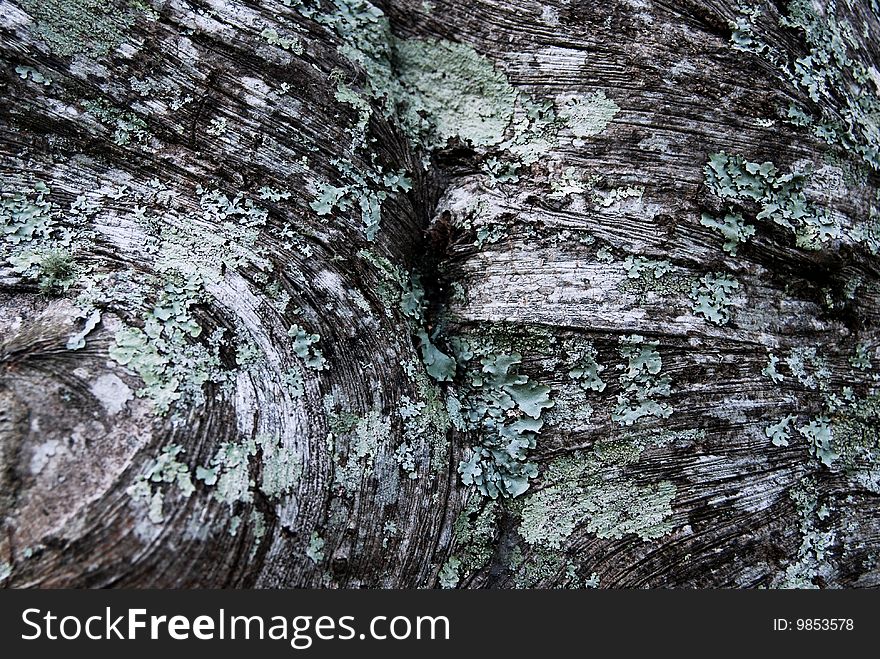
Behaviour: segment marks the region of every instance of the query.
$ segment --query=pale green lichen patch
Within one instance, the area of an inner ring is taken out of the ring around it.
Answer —
[[[353,493],[359,489],[363,478],[368,477],[373,473],[374,461],[380,446],[389,441],[391,434],[391,424],[389,419],[376,410],[371,410],[362,417],[350,415],[347,423],[331,425],[331,437],[333,445],[334,483],[342,488],[347,493]]]
[[[774,382],[791,381],[821,397],[821,408],[810,416],[790,414],[766,427],[765,433],[775,446],[789,446],[793,429],[804,439],[810,454],[827,467],[843,470],[857,483],[870,489],[880,487],[877,479],[880,474],[880,407],[875,387],[869,387],[867,395],[858,396],[849,384],[837,390],[834,386],[833,374],[827,359],[819,354],[816,347],[800,347],[791,349],[783,361],[771,356],[771,361],[764,373],[771,367]],[[788,374],[780,373],[776,368],[784,363]],[[868,362],[866,370],[873,368]],[[854,365],[854,369],[860,369],[859,365]],[[852,376],[858,371],[851,371]]]
[[[501,507],[497,501],[484,500],[480,503],[469,503],[456,519],[453,530],[453,554],[442,567],[439,576],[441,586],[445,588],[453,587],[458,584],[460,579],[465,577],[488,564],[496,550],[495,544],[498,531],[498,515]]]
[[[237,442],[225,442],[221,444],[208,464],[196,467],[196,479],[203,482],[209,489],[213,498],[232,507],[238,502],[253,503],[256,489],[267,497],[275,499],[291,491],[302,475],[302,462],[298,453],[293,449],[279,442],[277,437],[262,434]],[[260,481],[258,486],[252,474],[257,467],[253,458],[260,456],[259,465]]]
[[[301,457],[295,449],[282,443],[277,437],[260,433],[256,438],[256,444],[261,449],[260,470],[261,475],[259,488],[262,493],[271,498],[277,498],[291,492],[302,476],[303,466]]]
[[[872,75],[871,54],[863,49],[854,34],[854,27],[850,21],[837,19],[837,3],[812,3],[806,0],[792,0],[787,5],[787,12],[778,20],[781,26],[792,30],[804,39],[808,52],[800,58],[772,44],[777,38],[760,39],[758,24],[762,11],[761,7],[743,8],[733,26],[732,40],[735,48],[755,53],[768,61],[813,103],[810,111],[793,104],[788,112],[789,119],[797,125],[810,127],[815,135],[830,144],[836,145],[862,159],[876,170],[880,169],[880,131],[877,126],[880,115],[880,99],[876,77]]]
[[[82,104],[86,111],[93,116],[102,124],[112,131],[114,143],[121,146],[129,145],[133,142],[143,145],[149,142],[150,135],[147,129],[147,125],[143,118],[133,112],[116,107],[102,99],[82,101]]]
[[[736,254],[738,246],[755,234],[755,227],[745,221],[744,214],[757,208],[753,215],[755,222],[768,220],[793,232],[797,246],[809,249],[818,249],[824,244],[843,235],[839,222],[827,210],[809,201],[805,193],[805,188],[809,178],[808,172],[781,173],[772,162],[757,163],[722,152],[710,155],[708,164],[704,168],[706,186],[712,194],[727,202],[727,212],[720,218],[706,213],[702,215],[701,223],[720,232],[725,241],[722,247],[732,255]]]
[[[138,247],[141,254],[149,256],[155,275],[113,276],[100,285],[97,295],[107,301],[117,300],[125,309],[140,314],[117,332],[110,354],[113,359],[137,373],[145,383],[138,395],[152,399],[159,414],[166,414],[179,399],[199,404],[204,400],[204,386],[208,383],[224,384],[230,381],[230,374],[222,365],[219,348],[230,343],[221,327],[204,337],[201,325],[194,314],[194,307],[213,299],[207,290],[222,280],[226,272],[250,266],[265,271],[271,270],[271,263],[262,256],[257,240],[269,213],[241,194],[230,198],[218,190],[196,189],[200,212],[185,218],[175,205],[179,194],[154,178],[134,199],[150,203],[134,206],[130,219],[147,237]],[[251,369],[260,359],[259,349],[241,323],[237,323],[235,350],[237,367]],[[126,196],[122,189],[117,198]]]
[[[796,558],[783,572],[777,576],[772,585],[778,588],[814,589],[819,587],[816,580],[831,576],[833,568],[829,560],[837,539],[835,531],[822,529],[819,523],[831,513],[827,507],[819,505],[816,483],[811,479],[807,479],[799,486],[791,491],[789,495],[796,507],[799,517],[799,526],[801,541]]]
[[[644,436],[635,439],[620,438],[617,448],[603,452],[577,453],[559,458],[550,463],[544,475],[545,487],[525,498],[520,513],[520,533],[529,544],[551,549],[559,549],[576,528],[583,524],[588,531],[602,538],[619,538],[632,533],[646,541],[658,538],[673,530],[671,505],[677,491],[676,486],[668,480],[653,484],[640,484],[621,474],[620,467],[637,461],[641,453],[652,440]],[[674,440],[671,436],[657,440],[660,444]]]
[[[798,428],[798,432],[808,441],[811,455],[820,459],[823,464],[830,466],[840,456],[832,449],[832,432],[829,418],[822,416],[813,419],[807,424]]]
[[[774,446],[788,446],[791,437],[790,428],[792,422],[796,419],[796,415],[786,415],[783,419],[776,423],[770,425],[765,428],[765,434],[771,441]]]
[[[133,501],[146,501],[148,505],[148,519],[155,524],[163,523],[164,519],[163,502],[169,487],[175,486],[183,497],[189,497],[195,490],[189,467],[177,458],[184,451],[182,446],[176,444],[165,447],[157,458],[149,464],[147,468],[126,491]]]
[[[329,183],[318,183],[314,199],[309,203],[312,210],[320,216],[330,215],[334,210],[345,211],[352,210],[360,212],[366,238],[370,241],[375,239],[380,225],[382,203],[393,193],[411,190],[411,181],[403,170],[386,172],[379,166],[358,170],[348,161],[334,160],[333,163],[340,175],[340,186]]]
[[[586,529],[603,538],[620,538],[629,533],[634,533],[644,540],[656,539],[672,531],[673,527],[669,520],[672,513],[671,504],[677,493],[676,485],[668,481],[662,481],[658,484],[646,485],[623,484],[592,489],[588,489],[586,511],[591,517]]]
[[[265,41],[271,45],[277,46],[295,54],[302,54],[305,50],[301,39],[296,35],[281,35],[276,29],[271,27],[263,29],[260,35]]]
[[[731,317],[730,311],[733,306],[733,294],[741,286],[737,280],[723,273],[716,272],[705,275],[697,282],[695,282],[691,291],[691,297],[693,301],[693,312],[704,317],[707,321],[720,326],[727,324]]]
[[[860,343],[855,346],[854,354],[850,357],[849,361],[852,366],[862,371],[868,370],[872,368],[871,353],[868,346],[864,343]]]
[[[617,403],[611,414],[612,420],[622,425],[631,425],[646,416],[666,418],[672,414],[672,408],[669,403],[656,399],[669,397],[670,393],[670,378],[661,374],[662,358],[656,349],[657,341],[648,341],[640,335],[620,336],[619,354],[627,362],[618,366],[621,371],[620,382],[621,390],[617,397]]]
[[[464,381],[458,391],[461,404],[460,418],[467,429],[478,433],[480,441],[470,458],[461,462],[458,469],[465,484],[476,486],[483,494],[492,498],[519,496],[529,488],[529,479],[537,475],[537,466],[528,460],[528,451],[536,446],[537,437],[544,424],[542,417],[543,411],[553,406],[549,386],[537,384],[518,370],[523,358],[517,353],[492,352],[491,347],[463,337],[455,340],[457,361],[464,371]]]
[[[455,556],[451,556],[444,564],[438,574],[438,580],[441,588],[448,589],[455,588],[461,578],[459,573],[461,566],[461,560]]]
[[[776,370],[776,366],[781,362],[773,353],[768,353],[768,363],[762,370],[762,375],[766,376],[774,383],[778,383],[784,381],[784,376]]]
[[[880,494],[880,397],[876,393],[862,398],[853,397],[842,405],[832,416],[832,450],[838,455],[841,466],[855,483],[873,493]]]
[[[401,88],[399,99],[401,119],[404,125],[429,148],[444,146],[449,138],[457,137],[476,146],[494,145],[500,143],[512,119],[516,92],[504,75],[470,46],[441,40],[408,39],[395,41],[394,56],[397,77]]]
[[[50,86],[52,83],[52,79],[45,76],[38,70],[32,67],[23,65],[19,65],[15,67],[15,71],[21,79],[25,80],[29,79],[35,83],[46,86]]]
[[[317,531],[313,531],[310,537],[308,545],[306,549],[306,556],[317,566],[324,558],[324,552],[325,540],[319,535]]]
[[[256,455],[256,444],[252,439],[238,443],[228,442],[221,444],[207,467],[196,467],[196,478],[210,487],[212,496],[218,501],[227,504],[231,507],[238,502],[249,502],[253,500],[252,490],[254,483],[250,474],[250,458]]]
[[[56,55],[66,56],[82,53],[94,56],[102,56],[123,42],[126,32],[135,20],[136,15],[129,2],[118,0],[20,0],[19,5],[36,20],[35,32]]]
[[[35,281],[41,293],[49,298],[66,293],[84,270],[76,265],[73,253],[78,244],[78,234],[66,222],[62,224],[62,210],[50,200],[51,190],[40,181],[31,186],[14,187],[5,185],[0,193],[0,244],[4,245],[3,254],[16,275]],[[80,214],[75,201],[68,214],[68,220],[76,221]]]
[[[608,98],[602,90],[585,95],[574,95],[566,97],[563,101],[559,110],[560,117],[564,118],[576,138],[592,137],[601,133],[620,111],[620,107],[612,100]]]
[[[707,227],[715,229],[720,232],[725,241],[722,246],[724,250],[733,256],[736,256],[738,245],[742,243],[755,234],[755,230],[754,226],[747,224],[741,214],[737,213],[727,213],[721,218],[716,218],[704,212],[701,217],[701,224]]]
[[[293,351],[303,362],[306,367],[317,371],[321,371],[327,368],[326,361],[320,349],[316,347],[321,337],[317,334],[310,334],[297,324],[293,324],[288,331],[288,335],[293,341]]]
[[[577,561],[559,551],[542,547],[533,547],[527,552],[523,552],[522,547],[516,546],[511,554],[508,567],[513,573],[513,580],[516,588],[536,588],[551,583],[556,587],[576,589],[594,587],[593,576],[585,579],[578,574]]]
[[[583,389],[598,392],[604,391],[606,384],[599,375],[606,367],[596,362],[597,352],[590,342],[585,342],[567,354],[566,358],[567,374],[570,379],[578,383]]]
[[[640,256],[628,255],[623,263],[626,273],[626,279],[618,283],[618,290],[635,296],[641,305],[654,298],[659,297],[664,298],[689,293],[693,287],[694,277],[665,259],[659,260],[651,259]]]
[[[214,331],[205,344],[191,341],[203,332],[192,315],[192,307],[201,298],[202,284],[199,278],[186,279],[178,276],[168,276],[158,293],[152,308],[144,317],[144,328],[126,327],[116,332],[115,343],[109,349],[109,357],[138,374],[144,383],[137,395],[151,399],[160,415],[166,413],[174,402],[182,398],[199,403],[204,400],[203,387],[207,382],[225,383],[229,374],[222,368],[219,351],[223,330]]]

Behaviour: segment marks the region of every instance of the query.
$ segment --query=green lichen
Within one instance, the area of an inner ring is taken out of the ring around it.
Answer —
[[[283,376],[283,383],[290,395],[294,398],[298,398],[304,395],[305,391],[305,384],[302,371],[299,367],[288,369]]]
[[[69,337],[65,347],[69,350],[78,350],[86,346],[86,337],[97,327],[101,320],[101,312],[96,309],[90,312],[86,317],[82,329],[76,332]]]
[[[453,547],[454,553],[447,563],[456,560],[450,567],[449,576],[465,577],[488,564],[495,552],[496,539],[498,532],[498,516],[500,512],[500,505],[497,501],[484,500],[480,502],[469,503],[456,519],[453,529]]]
[[[640,186],[626,186],[622,187],[616,187],[606,192],[594,190],[592,195],[593,201],[598,208],[610,208],[618,205],[628,199],[642,199],[644,192],[644,188]]]
[[[645,304],[651,299],[657,296],[665,297],[676,296],[690,292],[693,286],[694,278],[665,259],[659,260],[651,259],[640,256],[628,255],[623,263],[627,277],[618,284],[618,290],[635,296],[641,304]]]
[[[136,14],[131,8],[130,3],[120,0],[20,0],[21,7],[36,20],[34,31],[56,55],[67,56],[82,53],[95,57],[106,55],[114,48],[122,43],[129,28],[135,20]]]
[[[605,391],[606,383],[600,378],[600,374],[606,368],[596,361],[597,351],[591,344],[585,343],[576,350],[569,352],[566,358],[567,376],[584,389],[599,392]]]
[[[799,57],[774,45],[779,39],[769,36],[775,25],[764,28],[768,35],[764,40],[758,34],[761,30],[758,25],[762,12],[760,8],[744,9],[734,25],[734,47],[752,52],[767,60],[802,94],[810,99],[810,110],[794,105],[789,109],[789,119],[796,125],[810,127],[817,137],[860,158],[875,170],[880,169],[880,131],[877,126],[880,115],[880,98],[870,53],[863,48],[854,33],[854,27],[848,19],[837,19],[838,3],[813,3],[806,0],[792,0],[787,4],[786,13],[779,18],[780,26],[792,31],[804,42],[807,53]]]
[[[467,429],[478,433],[480,441],[470,458],[461,462],[457,468],[465,485],[475,485],[483,494],[492,498],[519,496],[529,488],[529,479],[537,475],[537,466],[528,460],[528,450],[535,448],[537,436],[544,424],[542,413],[553,406],[548,386],[535,383],[526,375],[519,372],[522,356],[515,353],[495,353],[476,341],[457,340],[457,361],[464,371],[464,382],[458,391],[461,404],[461,419]]]
[[[163,508],[164,497],[173,485],[184,498],[189,497],[195,490],[189,467],[177,458],[184,451],[182,446],[174,444],[163,448],[159,456],[148,465],[144,473],[139,476],[126,491],[134,501],[148,501],[148,516],[151,522],[158,524],[165,520]]]
[[[312,531],[306,551],[306,556],[317,566],[324,558],[324,552],[325,540],[319,535],[317,531]]]
[[[646,341],[641,335],[620,336],[619,354],[627,362],[617,367],[623,371],[620,377],[621,390],[617,397],[617,403],[611,414],[612,420],[622,425],[631,425],[643,417],[649,416],[668,418],[672,413],[671,404],[655,399],[668,397],[670,393],[670,378],[661,374],[662,358],[656,350],[657,342]]]
[[[7,248],[10,261],[21,271],[28,271],[30,264],[30,259],[36,255],[38,262],[42,259],[42,253],[53,250],[63,250],[71,247],[72,237],[71,231],[60,223],[60,210],[50,199],[51,190],[41,182],[36,182],[33,186],[20,188],[4,185],[0,194],[0,238]]]
[[[45,76],[38,70],[29,66],[19,65],[15,67],[15,71],[23,81],[29,79],[36,83],[46,86],[50,86],[52,83],[52,79]]]
[[[238,502],[253,503],[257,491],[273,500],[290,492],[302,475],[302,464],[300,456],[292,448],[285,446],[274,436],[261,434],[254,437],[235,442],[223,442],[207,465],[196,467],[196,478],[210,488],[211,496],[219,502],[227,504],[231,508]],[[260,458],[258,469],[260,476],[259,487],[251,474],[257,469],[254,460],[259,454]]]
[[[207,467],[198,466],[196,470],[196,479],[203,482],[211,488],[211,495],[219,502],[227,504],[231,507],[238,502],[252,502],[254,482],[250,474],[250,458],[256,455],[256,444],[252,439],[240,442],[225,442],[220,445]]]
[[[620,446],[614,451],[578,453],[559,458],[550,463],[543,477],[547,486],[525,498],[520,514],[520,533],[528,544],[558,550],[578,526],[583,525],[586,530],[602,538],[620,538],[628,534],[634,534],[645,540],[656,539],[672,531],[671,504],[677,492],[675,485],[668,481],[645,485],[640,484],[621,474],[618,467],[637,461],[641,451],[637,445],[624,439],[622,444],[628,444],[632,450],[620,451]],[[643,436],[643,448],[649,444]]]
[[[340,432],[332,434],[334,469],[334,483],[348,493],[353,493],[359,489],[362,479],[369,476],[373,471],[375,457],[378,453],[380,445],[384,444],[390,439],[391,433],[390,419],[382,415],[379,411],[371,410],[362,417],[353,417],[352,423],[336,427]]]
[[[452,555],[443,565],[438,575],[438,578],[441,588],[448,589],[455,588],[460,581],[459,571],[461,567],[461,560]]]
[[[146,144],[150,138],[146,123],[143,118],[131,111],[119,109],[103,99],[82,101],[82,105],[87,112],[113,132],[113,140],[115,144],[122,146],[130,145],[134,141],[140,144]]]
[[[818,579],[829,577],[833,569],[829,561],[832,549],[837,542],[836,533],[832,530],[822,530],[821,521],[829,515],[828,508],[819,505],[816,483],[814,479],[807,479],[789,493],[798,513],[801,541],[796,557],[784,571],[775,578],[772,585],[777,588],[796,589],[819,589]]]
[[[728,213],[721,218],[716,218],[704,212],[701,217],[701,224],[707,227],[715,229],[720,232],[725,241],[721,247],[732,256],[736,255],[739,244],[747,241],[747,239],[755,234],[755,230],[754,226],[747,224],[741,214],[737,213],[732,214]]]
[[[209,126],[205,131],[208,135],[215,136],[223,136],[228,130],[228,120],[224,117],[216,117],[211,119]]]
[[[672,531],[673,526],[669,519],[672,513],[671,504],[677,493],[677,487],[668,481],[643,486],[628,483],[612,486],[607,485],[597,488],[587,488],[585,512],[591,517],[586,529],[601,538],[619,538],[631,533],[638,535],[642,540],[649,540],[661,537]]]
[[[347,104],[356,110],[358,118],[357,122],[352,129],[352,148],[355,148],[365,140],[368,126],[373,110],[367,99],[344,82],[344,73],[336,68],[330,75],[330,80],[335,83],[336,87],[335,97],[337,101]]]
[[[857,485],[875,494],[880,494],[880,397],[876,393],[859,398],[854,396],[833,413],[830,418],[832,425],[832,450],[839,456],[839,465]]]
[[[850,364],[855,368],[862,371],[866,371],[872,368],[871,356],[871,352],[868,345],[864,343],[860,343],[856,345],[854,353],[849,359]]]
[[[314,346],[321,340],[319,334],[310,334],[297,324],[293,324],[288,331],[288,335],[293,341],[293,350],[296,355],[302,359],[305,366],[313,370],[322,371],[327,368],[326,360],[323,356],[321,350]]]
[[[451,357],[437,348],[431,341],[426,331],[421,330],[416,333],[420,343],[420,350],[423,362],[429,375],[439,382],[450,381],[454,379],[457,369],[456,361]]]
[[[840,456],[832,449],[832,431],[829,418],[822,416],[813,419],[807,424],[798,428],[798,432],[808,441],[811,455],[816,456],[825,466],[829,466]]]
[[[282,35],[275,29],[271,27],[266,27],[259,35],[268,43],[279,47],[295,54],[302,54],[305,50],[301,39],[296,35]]]
[[[510,556],[508,567],[513,574],[513,580],[516,588],[536,588],[552,582],[557,587],[578,588],[577,579],[572,580],[571,575],[575,567],[569,562],[569,558],[562,553],[551,549],[541,548],[533,548],[524,553],[521,547],[517,546]]]
[[[375,240],[380,225],[382,204],[390,194],[397,192],[405,192],[411,189],[411,181],[403,170],[387,172],[377,166],[359,170],[350,163],[342,160],[333,160],[332,163],[339,173],[341,186],[325,183],[319,184],[310,206],[319,216],[329,215],[335,210],[344,211],[355,210],[360,212],[366,239],[370,241]]]
[[[762,375],[768,377],[774,384],[784,381],[784,376],[776,370],[776,366],[781,361],[773,354],[768,352],[768,363],[762,370]]]
[[[403,363],[405,373],[417,392],[417,400],[411,402],[409,406],[405,405],[400,410],[401,415],[407,415],[404,422],[404,438],[408,445],[414,447],[423,442],[427,442],[430,448],[430,468],[433,473],[440,473],[448,462],[449,441],[447,437],[447,432],[450,426],[450,414],[447,410],[448,399],[428,374],[423,365],[414,360]]]
[[[139,395],[152,399],[158,413],[165,414],[180,400],[199,405],[204,401],[204,387],[210,382],[223,385],[231,379],[220,358],[220,347],[229,344],[221,327],[206,337],[194,311],[196,307],[212,299],[207,289],[223,279],[227,270],[251,267],[266,272],[272,264],[262,256],[257,239],[269,213],[244,195],[229,197],[218,190],[196,189],[200,212],[184,216],[177,204],[179,192],[154,179],[134,197],[137,201],[148,202],[133,207],[131,219],[146,237],[139,252],[149,259],[155,274],[112,277],[100,290],[105,301],[118,300],[120,307],[138,315],[117,333],[115,344],[110,349],[111,358],[136,372],[145,383]],[[236,321],[235,354],[238,369],[251,369],[261,358],[259,349],[242,323]]]
[[[791,437],[790,430],[791,423],[796,419],[796,415],[788,415],[780,421],[770,425],[765,428],[765,434],[771,441],[774,446],[788,446]]]
[[[592,137],[602,132],[620,111],[620,107],[612,100],[607,98],[603,91],[598,91],[591,94],[583,95],[573,95],[566,98],[559,111],[560,116],[565,119],[576,138]]]
[[[843,230],[828,210],[809,201],[804,191],[809,178],[809,172],[781,173],[772,162],[757,163],[722,152],[710,155],[708,163],[704,169],[707,189],[728,204],[727,212],[721,219],[704,213],[701,222],[706,226],[717,229],[725,239],[724,249],[732,255],[736,255],[737,247],[755,234],[755,227],[745,222],[743,213],[748,213],[757,222],[768,220],[793,232],[797,246],[809,249],[818,249],[825,243],[843,236]]]
[[[260,464],[260,491],[267,496],[274,499],[291,492],[302,476],[303,468],[301,456],[291,447],[284,444],[275,436],[261,434],[256,436],[256,443],[260,450],[261,459]]]
[[[792,376],[802,385],[810,389],[827,390],[831,373],[825,359],[818,355],[816,348],[811,346],[791,348],[789,355],[784,360]]]
[[[704,317],[707,321],[720,326],[727,324],[731,317],[730,310],[733,306],[732,294],[741,286],[737,280],[723,273],[716,272],[705,275],[698,281],[694,283],[691,292],[691,297],[693,301],[693,312]]]
[[[398,99],[402,124],[428,148],[443,147],[450,138],[457,137],[476,146],[494,145],[500,143],[513,117],[513,108],[517,93],[503,74],[470,46],[443,40],[408,39],[395,41],[394,55],[397,77],[401,90]]]
[[[203,331],[192,315],[192,307],[201,300],[202,283],[198,278],[188,279],[170,276],[158,290],[153,306],[143,317],[144,327],[125,327],[116,333],[115,342],[109,349],[109,356],[121,365],[129,368],[140,376],[144,384],[137,394],[152,400],[158,413],[165,414],[177,400],[185,399],[198,404],[204,400],[203,387],[208,382],[226,382],[228,375],[221,365],[219,347],[224,330],[218,330],[206,341],[207,345],[193,341]]]

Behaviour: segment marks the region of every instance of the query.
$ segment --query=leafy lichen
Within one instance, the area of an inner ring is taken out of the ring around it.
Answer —
[[[466,429],[477,432],[481,441],[469,459],[461,462],[458,469],[464,483],[476,486],[483,494],[492,498],[519,496],[529,488],[529,479],[537,475],[537,466],[528,460],[528,450],[535,448],[537,436],[544,424],[542,417],[543,411],[553,406],[548,386],[535,383],[526,375],[519,372],[522,356],[515,353],[492,352],[490,348],[475,341],[460,338],[457,342],[457,361],[464,370],[464,382],[458,391],[461,404],[461,418]]]
[[[626,364],[617,366],[623,371],[620,377],[621,392],[617,395],[617,403],[611,414],[611,419],[622,425],[631,425],[645,416],[653,416],[667,419],[672,413],[672,407],[667,402],[656,400],[657,397],[664,398],[670,396],[670,378],[661,374],[662,358],[656,350],[657,342],[646,341],[640,334],[620,337],[619,355],[626,360]]]
[[[695,282],[691,291],[691,297],[694,303],[693,308],[694,313],[702,316],[708,321],[719,326],[727,324],[731,317],[730,310],[733,305],[732,294],[741,286],[737,280],[723,273],[716,273],[705,274],[698,282]]]
[[[741,157],[721,153],[711,154],[704,170],[707,189],[728,204],[727,212],[720,218],[704,213],[700,223],[720,232],[725,240],[723,248],[732,255],[736,254],[738,246],[755,234],[755,227],[747,223],[743,214],[752,212],[755,222],[768,220],[793,232],[797,246],[809,249],[818,249],[824,244],[845,234],[840,224],[827,209],[811,202],[806,196],[805,189],[810,179],[808,171],[793,171],[783,175],[772,162],[757,163],[748,161]]]

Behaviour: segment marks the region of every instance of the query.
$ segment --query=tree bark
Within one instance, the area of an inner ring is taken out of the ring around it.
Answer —
[[[2,217],[0,237],[0,579],[9,587],[868,587],[880,584],[880,454],[877,377],[880,222],[880,9],[875,1],[760,3],[747,10],[732,1],[362,1],[2,0]]]

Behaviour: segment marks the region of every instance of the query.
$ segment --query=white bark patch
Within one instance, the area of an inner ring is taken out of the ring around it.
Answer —
[[[38,445],[34,449],[30,464],[30,471],[32,475],[36,475],[42,472],[51,459],[58,453],[59,449],[63,450],[63,445],[57,440],[52,439]]]
[[[256,108],[261,108],[266,106],[265,98],[271,92],[271,88],[260,78],[245,76],[241,78],[242,87],[246,92],[245,101],[249,107]]]
[[[118,377],[114,374],[108,373],[101,376],[94,381],[90,387],[90,391],[111,415],[117,414],[122,410],[126,403],[134,397],[130,388]]]

